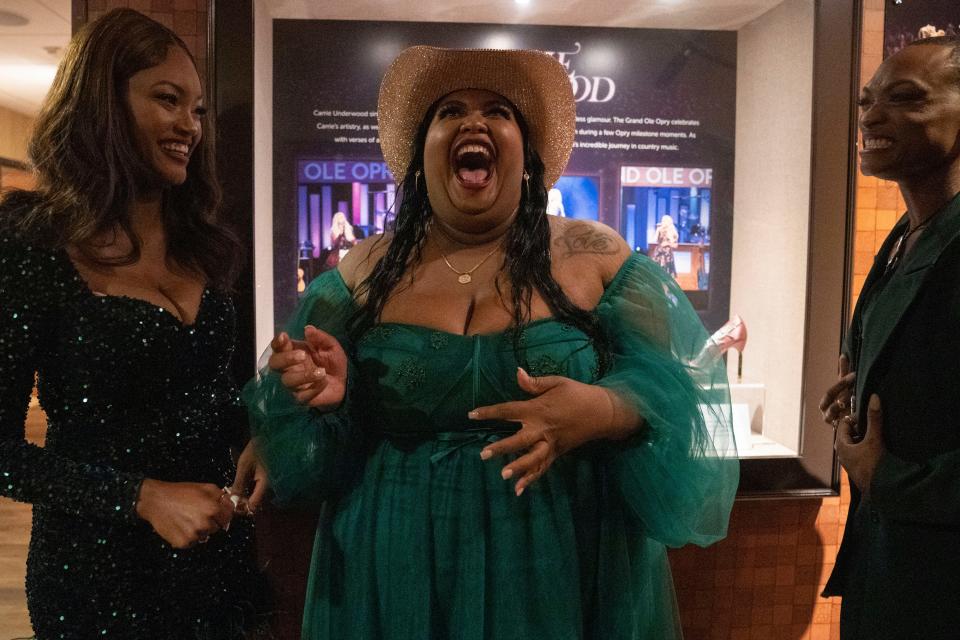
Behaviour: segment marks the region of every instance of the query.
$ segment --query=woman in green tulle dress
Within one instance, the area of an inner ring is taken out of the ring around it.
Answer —
[[[454,50],[414,47],[401,53],[385,75],[378,105],[383,154],[402,187],[395,233],[362,241],[337,266],[312,282],[287,330],[274,339],[268,363],[246,391],[261,451],[279,502],[322,504],[304,612],[304,639],[669,639],[681,637],[665,548],[689,543],[710,544],[724,536],[738,477],[723,362],[690,365],[708,336],[673,279],[602,224],[546,215],[547,190],[561,175],[573,145],[575,104],[564,68],[547,54],[530,51]]]

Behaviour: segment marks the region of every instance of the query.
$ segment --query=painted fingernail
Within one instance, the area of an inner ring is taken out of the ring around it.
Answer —
[[[510,479],[513,475],[513,470],[508,468],[506,468],[502,471],[501,475],[504,480],[506,480]]]
[[[468,412],[468,418],[474,420],[480,419],[480,415],[479,411],[475,410],[471,410],[473,411]]]
[[[482,460],[486,460],[490,459],[493,455],[492,451],[488,450],[489,449],[485,449],[480,452],[480,456]]]

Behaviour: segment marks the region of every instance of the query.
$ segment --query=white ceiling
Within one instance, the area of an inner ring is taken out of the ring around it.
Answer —
[[[0,23],[0,105],[21,113],[32,115],[36,113],[53,79],[57,65],[70,38],[71,12],[71,0],[0,0],[0,12],[11,12],[26,18],[29,22],[22,26],[5,26]],[[58,48],[52,54],[46,48]]]
[[[345,19],[458,22],[663,28],[718,30],[736,30],[779,4],[784,0],[491,0],[483,3],[472,0],[354,0],[350,2],[339,0],[267,0],[272,17],[284,18]]]
[[[567,25],[727,30],[736,30],[779,4],[784,0],[491,0],[487,2],[472,0],[352,0],[270,0],[270,14],[275,17],[341,19],[354,19]],[[0,10],[18,14],[28,19],[28,25],[14,27],[0,25],[0,105],[28,115],[36,114],[54,75],[56,66],[70,37],[71,0],[0,0]],[[50,47],[61,48],[57,53],[47,52]]]

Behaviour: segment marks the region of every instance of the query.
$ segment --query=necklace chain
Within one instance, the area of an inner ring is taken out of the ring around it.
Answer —
[[[447,267],[457,275],[459,284],[469,284],[472,280],[472,273],[474,272],[499,250],[503,243],[503,239],[500,242],[475,265],[471,268],[465,271],[461,271],[455,268],[450,262],[447,256],[438,245],[438,249]],[[449,240],[453,241],[450,237],[437,226],[437,230]]]
[[[885,273],[888,273],[895,268],[903,257],[906,249],[906,243],[912,235],[924,228],[934,219],[931,217],[911,229],[909,228],[899,237],[891,251],[885,267]]]

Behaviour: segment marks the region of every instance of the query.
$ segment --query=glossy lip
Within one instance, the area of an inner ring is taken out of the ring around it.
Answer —
[[[449,160],[449,165],[453,171],[458,184],[464,189],[472,191],[478,191],[487,187],[491,182],[496,173],[496,165],[498,157],[497,151],[488,136],[465,136],[455,141],[451,149]],[[490,165],[487,179],[480,183],[466,183],[461,179],[457,170],[457,154],[460,148],[469,145],[476,145],[481,146],[487,149],[490,155]]]

